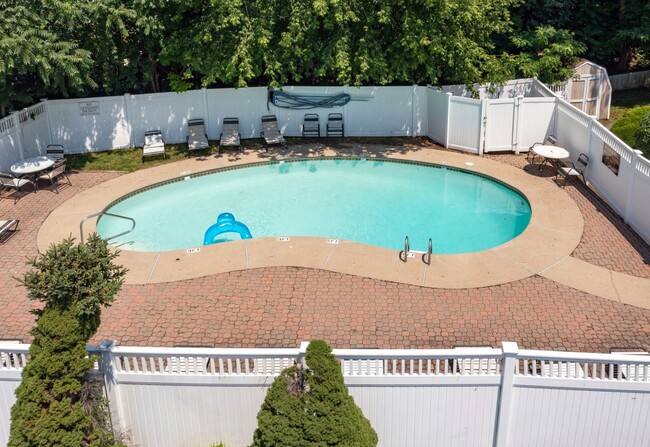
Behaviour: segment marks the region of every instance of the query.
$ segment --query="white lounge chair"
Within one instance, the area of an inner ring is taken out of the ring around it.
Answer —
[[[277,122],[277,117],[274,115],[267,115],[262,117],[262,124],[263,130],[261,133],[262,138],[264,138],[267,149],[269,145],[283,145],[288,149],[288,144],[282,135],[278,127]]]
[[[223,131],[220,136],[220,144],[219,151],[221,151],[221,148],[230,147],[239,147],[241,150],[241,136],[239,132],[239,122],[238,118],[233,117],[223,118]]]
[[[49,158],[57,160],[59,159],[63,159],[65,155],[65,151],[63,146],[61,145],[55,144],[51,144],[46,147],[46,154]]]
[[[0,241],[4,241],[12,234],[16,231],[18,226],[19,220],[0,220]]]
[[[158,130],[145,131],[142,159],[144,162],[144,157],[163,155],[164,159],[166,157],[165,144],[162,137],[162,132]]]
[[[205,128],[204,119],[192,119],[188,121],[188,132],[187,141],[188,151],[199,150],[205,149],[209,148],[209,144],[207,134]]]

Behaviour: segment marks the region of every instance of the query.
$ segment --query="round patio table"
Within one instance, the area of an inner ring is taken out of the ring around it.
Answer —
[[[26,158],[12,165],[10,169],[15,174],[19,176],[28,175],[32,175],[46,170],[53,166],[55,162],[55,160],[47,156],[36,156],[34,157]]]
[[[564,159],[569,158],[570,155],[568,151],[562,147],[550,145],[537,145],[532,148],[533,153],[540,156],[545,160],[539,165],[539,171],[541,172],[545,164],[548,163],[552,166],[555,166],[557,161]]]

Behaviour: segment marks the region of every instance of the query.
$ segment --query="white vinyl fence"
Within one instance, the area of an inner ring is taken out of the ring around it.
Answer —
[[[505,342],[502,349],[484,348],[459,348],[448,350],[335,350],[349,391],[377,432],[381,447],[450,446],[635,446],[650,445],[650,430],[646,427],[650,416],[650,356],[631,354],[594,354],[519,350],[516,344]],[[307,342],[295,349],[240,349],[115,347],[111,341],[91,350],[100,354],[100,371],[104,376],[114,427],[130,435],[131,445],[163,447],[198,447],[220,442],[232,447],[242,447],[250,444],[256,424],[256,416],[269,386],[284,367],[303,362]],[[28,345],[0,345],[0,445],[6,445],[9,426],[9,412],[27,355]]]
[[[209,139],[219,139],[224,117],[233,116],[240,118],[240,131],[243,138],[259,138],[262,115],[275,113],[283,133],[288,136],[300,136],[304,113],[319,113],[322,137],[324,136],[328,113],[343,113],[346,136],[427,136],[445,147],[477,154],[505,151],[518,153],[527,151],[536,142],[542,142],[550,135],[556,135],[559,145],[568,149],[574,162],[581,152],[591,156],[586,177],[612,208],[646,240],[650,242],[650,207],[647,200],[650,195],[649,161],[630,148],[596,121],[558,97],[542,83],[534,79],[512,81],[493,94],[481,89],[483,100],[464,97],[469,92],[462,86],[450,86],[440,89],[416,86],[390,87],[284,87],[285,92],[303,95],[328,95],[348,93],[352,101],[341,107],[302,110],[279,108],[268,101],[268,89],[261,87],[234,89],[207,89],[175,93],[45,101],[0,120],[0,170],[8,171],[12,163],[27,157],[44,153],[47,144],[63,144],[68,153],[73,153],[142,146],[145,130],[161,129],[166,143],[180,143],[185,141],[188,119],[204,118]],[[612,160],[610,149],[621,158],[614,172],[602,160]]]

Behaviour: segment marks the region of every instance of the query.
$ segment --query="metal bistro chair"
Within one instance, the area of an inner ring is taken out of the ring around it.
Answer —
[[[535,152],[533,150],[535,146],[540,145],[554,145],[557,143],[557,139],[554,135],[549,135],[544,143],[541,142],[537,142],[530,146],[529,150],[527,154],[527,160],[530,164],[534,164],[536,156]]]
[[[37,180],[45,180],[49,181],[57,194],[58,194],[58,190],[57,181],[59,177],[65,177],[69,185],[72,186],[71,182],[66,172],[66,160],[64,159],[55,163],[52,168],[42,174],[38,176]]]
[[[36,185],[31,179],[27,178],[20,178],[10,173],[0,172],[0,191],[6,188],[9,189],[14,189],[14,205],[19,198],[18,193],[23,191],[21,189],[24,185],[31,184],[33,189],[34,194],[36,191]]]
[[[65,154],[65,150],[63,146],[58,144],[51,144],[46,146],[46,155],[50,158],[55,160],[59,160],[64,159]]]
[[[556,180],[559,176],[563,176],[563,187],[566,187],[567,177],[574,177],[581,176],[586,186],[587,184],[585,173],[589,162],[589,158],[585,153],[581,153],[575,163],[567,160],[568,166],[560,165],[557,166]]]

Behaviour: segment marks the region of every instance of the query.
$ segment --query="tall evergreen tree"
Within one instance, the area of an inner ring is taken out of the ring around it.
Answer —
[[[22,380],[16,391],[17,400],[11,410],[10,447],[56,446],[72,447],[87,446],[101,447],[115,445],[107,429],[96,423],[96,418],[84,408],[83,389],[87,372],[93,367],[94,359],[87,357],[86,343],[96,332],[99,325],[102,307],[110,305],[121,286],[126,270],[112,262],[117,255],[109,250],[106,242],[93,234],[84,245],[75,245],[71,238],[50,247],[45,254],[28,262],[34,269],[25,274],[22,282],[27,289],[29,297],[45,304],[43,308],[34,312],[37,316],[36,326],[30,331],[34,338],[29,351],[30,359],[22,373]]]

